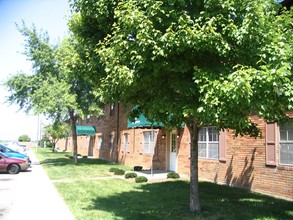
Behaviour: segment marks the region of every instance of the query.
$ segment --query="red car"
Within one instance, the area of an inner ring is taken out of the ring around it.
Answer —
[[[29,164],[28,160],[18,158],[10,157],[0,152],[0,172],[7,172],[10,174],[17,174],[21,171],[25,171],[26,170],[30,167],[30,162]]]

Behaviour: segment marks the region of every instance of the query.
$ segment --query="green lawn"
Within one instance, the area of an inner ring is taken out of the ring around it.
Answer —
[[[108,163],[107,161],[98,159],[86,159],[84,158],[80,159],[77,165],[73,165],[73,160],[68,158],[68,153],[54,152],[54,153],[48,148],[38,148],[37,153],[35,149],[35,151],[38,158],[51,179],[55,180],[70,179],[93,178],[106,176],[110,176],[109,169],[111,167],[119,167],[125,170],[130,170],[131,168],[123,165]]]
[[[62,196],[77,220],[116,219],[126,219],[130,220],[137,219],[213,219],[218,220],[223,219],[293,219],[293,202],[278,199],[244,190],[222,186],[206,182],[200,182],[200,200],[202,208],[202,213],[198,215],[190,213],[188,208],[189,198],[189,185],[188,181],[177,180],[173,181],[151,182],[140,184],[121,179],[87,179],[92,178],[113,175],[107,171],[112,167],[118,167],[123,169],[130,170],[130,168],[122,165],[108,163],[105,161],[97,159],[80,159],[79,165],[74,165],[71,160],[65,157],[63,153],[53,153],[46,149],[39,148],[37,155],[48,174],[51,179],[57,179],[62,180],[69,179],[72,181],[63,181],[54,183],[56,187]]]

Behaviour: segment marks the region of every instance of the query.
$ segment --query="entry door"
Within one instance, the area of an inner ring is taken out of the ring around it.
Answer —
[[[88,156],[93,156],[94,141],[94,136],[87,136],[87,141],[86,145],[88,149]]]
[[[177,167],[177,134],[175,133],[171,133],[170,138],[170,155],[169,170],[172,171],[176,171]]]

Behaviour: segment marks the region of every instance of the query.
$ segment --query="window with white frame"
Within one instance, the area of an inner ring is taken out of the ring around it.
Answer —
[[[177,138],[177,134],[176,133],[172,133],[171,138],[171,152],[176,153],[177,149],[177,142],[178,142]]]
[[[102,136],[98,136],[97,146],[99,150],[100,149],[102,148],[103,141],[103,137]]]
[[[154,144],[155,137],[154,139],[155,135],[155,132],[153,131],[145,131],[147,132],[143,132],[144,140],[144,153],[149,153],[153,154],[154,152],[155,142]]]
[[[283,124],[279,126],[280,142],[280,148],[279,152],[280,160],[280,164],[289,165],[293,165],[293,120],[291,120],[285,124]]]
[[[124,135],[124,151],[127,152],[128,152],[129,148],[129,135],[130,134],[126,133]]]
[[[219,157],[219,133],[216,128],[217,127],[204,127],[200,129],[199,134],[198,149],[199,157],[201,158],[218,159]]]

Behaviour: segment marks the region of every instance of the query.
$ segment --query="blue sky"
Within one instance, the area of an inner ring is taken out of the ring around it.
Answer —
[[[27,73],[31,73],[31,64],[22,53],[24,50],[24,39],[21,34],[17,31],[15,23],[20,24],[24,20],[26,24],[30,26],[34,24],[38,30],[48,31],[49,36],[52,43],[62,39],[67,33],[67,18],[69,14],[69,7],[68,0],[0,0],[0,83],[1,83],[10,76],[17,73],[19,71],[23,71]],[[38,117],[31,114],[27,115],[23,111],[19,111],[19,107],[15,105],[11,106],[3,102],[8,94],[6,90],[0,86],[0,140],[17,140],[20,135],[28,134],[32,140],[36,140],[38,137]]]

